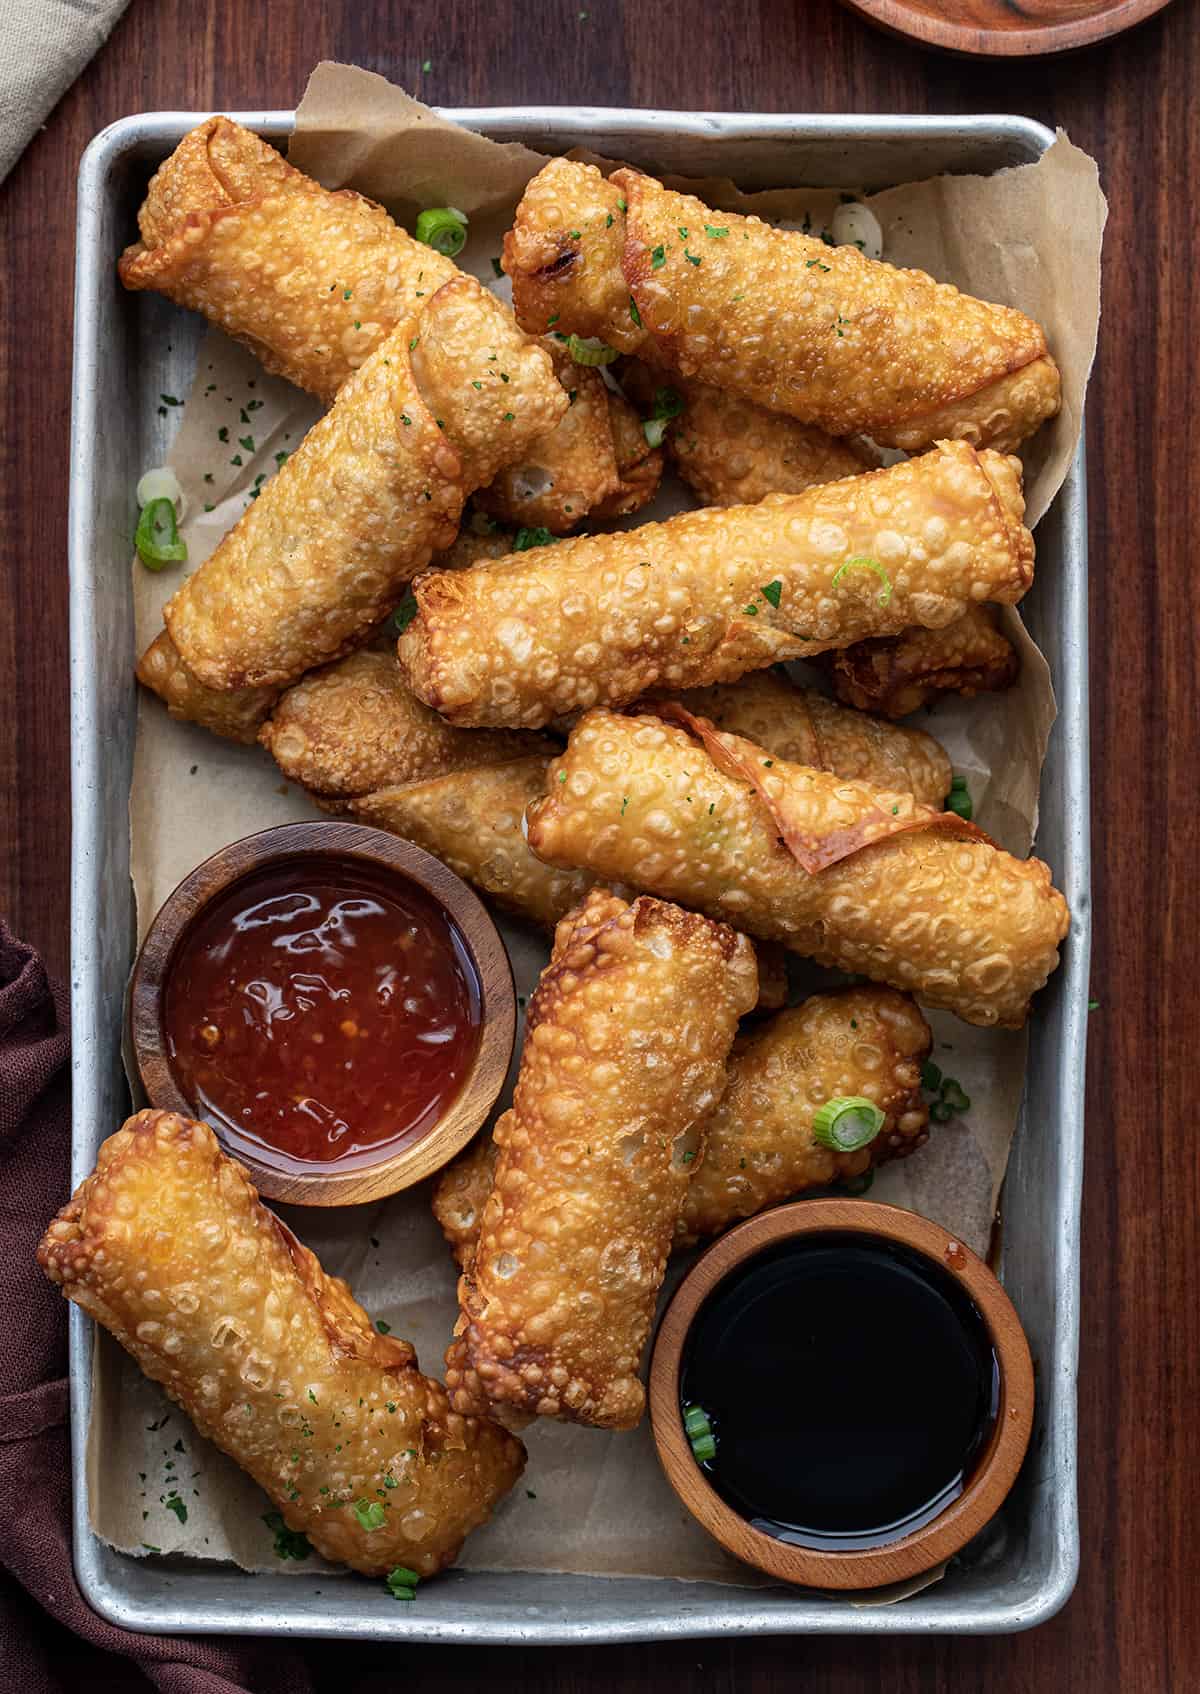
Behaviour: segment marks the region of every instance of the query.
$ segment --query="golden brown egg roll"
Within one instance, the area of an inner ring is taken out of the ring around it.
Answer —
[[[715,723],[717,727],[753,741],[774,757],[868,782],[883,788],[906,789],[924,804],[940,805],[950,788],[953,767],[947,753],[931,735],[894,725],[836,704],[814,690],[798,688],[778,669],[749,674],[736,683],[689,691],[678,698],[688,710]]]
[[[392,330],[459,272],[453,262],[401,230],[381,207],[348,190],[331,192],[287,163],[273,147],[227,117],[216,116],[190,132],[155,174],[139,214],[140,241],[127,249],[119,265],[121,279],[130,289],[153,289],[204,315],[253,351],[265,367],[328,401]]]
[[[529,1005],[526,1040],[512,1109],[495,1126],[499,1157],[472,1264],[459,1282],[460,1318],[447,1362],[447,1386],[455,1406],[490,1402],[515,1411],[611,1428],[631,1428],[641,1419],[645,1397],[638,1369],[699,1140],[694,1127],[725,1086],[725,1063],[739,1018],[756,996],[754,956],[746,937],[679,908],[641,896],[630,905],[599,888],[558,927],[554,954]]]
[[[455,724],[534,728],[595,704],[622,705],[652,690],[676,690],[734,680],[745,672],[917,624],[943,626],[975,600],[1019,601],[1032,579],[1034,542],[1024,527],[1019,461],[950,441],[919,458],[789,496],[772,496],[754,506],[697,510],[622,533],[577,537],[466,572],[427,572],[413,584],[418,611],[398,643],[402,667],[413,692]]]
[[[920,1068],[931,1047],[931,1030],[910,998],[887,988],[861,987],[815,996],[763,1023],[736,1041],[728,1063],[728,1087],[703,1122],[705,1150],[691,1178],[676,1229],[675,1246],[685,1246],[810,1188],[861,1175],[865,1170],[914,1152],[928,1140],[928,1109],[920,1092]],[[485,1133],[439,1175],[432,1198],[432,1210],[461,1269],[470,1261],[493,1180],[499,1148]],[[826,1100],[857,1096],[874,1101],[886,1115],[879,1133],[867,1147],[854,1152],[837,1152],[818,1143],[811,1132],[812,1115]]]
[[[273,1499],[290,1529],[303,1532],[323,1555],[371,1576],[401,1564],[427,1577],[453,1562],[469,1530],[484,1522],[524,1468],[523,1446],[496,1424],[452,1411],[442,1385],[420,1374],[410,1344],[378,1333],[344,1281],[327,1276],[316,1259],[260,1202],[244,1168],[224,1154],[209,1127],[165,1111],[140,1111],[101,1146],[95,1170],[50,1225],[38,1251],[38,1264],[63,1292],[103,1325],[213,1442],[240,1464]]]
[[[470,522],[464,523],[455,539],[448,547],[433,553],[430,563],[432,569],[463,569],[475,564],[507,556],[512,552],[513,532],[495,523],[481,514],[474,514]]]
[[[163,699],[171,716],[195,723],[222,737],[253,745],[281,690],[274,686],[252,687],[240,689],[216,689],[205,686],[185,665],[167,631],[163,630],[142,655],[134,672],[141,683]]]
[[[830,247],[814,237],[773,228],[757,218],[716,211],[633,170],[619,170],[606,182],[594,166],[555,158],[529,183],[503,250],[518,320],[531,333],[543,333],[554,318],[558,332],[599,338],[603,343],[839,435],[864,432],[879,442],[913,451],[950,436],[1010,452],[1060,407],[1060,378],[1041,327],[1013,308],[982,302],[922,273],[868,259],[853,246]]]
[[[285,692],[258,735],[287,777],[322,799],[348,799],[392,786],[537,754],[548,757],[553,744],[529,732],[457,730],[417,700],[402,683],[393,645],[384,651],[361,651],[311,673]]]
[[[618,488],[594,507],[590,515],[594,521],[609,521],[636,513],[652,500],[660,486],[664,465],[663,449],[650,446],[637,413],[627,400],[609,390],[607,395],[610,421],[617,463]]]
[[[285,684],[348,650],[393,607],[406,581],[454,538],[465,497],[559,418],[568,405],[544,352],[519,334],[505,309],[473,279],[461,275],[443,286],[421,314],[396,330],[345,384],[330,411],[316,424],[213,553],[168,601],[163,615],[175,646],[190,671],[207,687],[231,689]]]
[[[626,717],[598,709],[580,719],[564,755],[549,765],[546,795],[527,812],[528,844],[546,863],[577,868],[681,902],[828,965],[911,992],[929,1005],[946,1007],[973,1024],[1020,1027],[1031,998],[1054,970],[1070,916],[1044,862],[1014,859],[960,818],[919,805],[909,793],[884,789],[768,757],[760,748],[692,719],[696,732],[653,717]]]
[[[893,718],[902,717],[950,692],[970,697],[981,691],[1000,691],[1014,683],[1020,666],[1016,651],[985,607],[975,605],[940,630],[911,628],[894,637],[862,641],[829,656],[833,685],[838,697],[855,707]]]
[[[664,440],[674,468],[704,504],[721,506],[753,504],[773,493],[792,494],[876,467],[864,454],[844,441],[779,412],[771,412],[724,389],[663,375],[636,361],[629,361],[620,374],[623,384],[649,418],[659,395],[682,407],[666,424]]]

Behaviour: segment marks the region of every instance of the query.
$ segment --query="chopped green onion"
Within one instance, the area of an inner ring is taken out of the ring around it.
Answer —
[[[970,794],[964,789],[952,788],[944,803],[944,810],[955,814],[968,821],[972,820],[973,808]]]
[[[830,586],[835,587],[846,572],[855,569],[866,569],[876,574],[885,586],[878,597],[879,606],[886,606],[893,594],[893,586],[890,577],[878,561],[868,556],[856,556],[843,563],[835,573]]]
[[[301,1561],[308,1557],[311,1546],[305,1534],[288,1529],[281,1514],[276,1511],[263,1514],[262,1521],[275,1535],[274,1550],[277,1559]]]
[[[179,538],[174,503],[169,498],[160,497],[150,501],[141,511],[135,535],[135,546],[142,563],[150,570],[157,571],[172,563],[186,561],[188,556],[186,543]]]
[[[618,356],[618,350],[610,347],[597,338],[591,337],[585,338],[573,333],[567,339],[567,348],[572,359],[578,364],[593,367],[606,365],[614,361]]]
[[[922,1088],[932,1091],[938,1090],[942,1081],[943,1074],[940,1068],[931,1060],[927,1060],[922,1066],[920,1079]]]
[[[402,600],[392,613],[391,618],[392,630],[398,635],[404,632],[417,613],[417,603],[414,595],[410,591]]]
[[[949,1122],[954,1114],[953,1108],[946,1102],[939,1100],[930,1107],[930,1116],[935,1122],[944,1123]]]
[[[664,436],[666,424],[681,413],[684,407],[683,398],[671,387],[662,387],[655,390],[652,417],[642,423],[643,432],[648,443],[653,449],[661,446]]]
[[[383,1527],[386,1521],[386,1512],[384,1506],[377,1502],[371,1502],[365,1499],[360,1499],[353,1505],[353,1513],[361,1527],[368,1532]]]
[[[403,1601],[415,1601],[415,1589],[420,1579],[417,1573],[403,1566],[397,1566],[390,1571],[386,1579],[386,1585],[393,1598]]]
[[[882,1130],[886,1114],[868,1097],[835,1097],[823,1105],[814,1113],[812,1125],[814,1138],[822,1145],[841,1152],[857,1151],[870,1144]]]
[[[517,552],[551,544],[556,540],[553,534],[546,528],[542,526],[536,527],[521,527],[516,533],[513,543],[513,551]]]
[[[951,783],[951,791],[967,790],[967,780],[965,776],[961,775],[953,775]]]
[[[468,220],[463,213],[454,208],[443,207],[425,210],[419,214],[416,226],[416,239],[447,257],[453,258],[462,250],[466,240]]]
[[[656,449],[661,446],[668,420],[655,418],[643,422],[642,427],[645,438],[649,446]]]
[[[1100,1008],[1100,1001],[1097,999],[1089,999],[1087,1005],[1087,1009],[1089,1013],[1094,1011]]]
[[[969,1110],[971,1105],[970,1099],[955,1079],[945,1078],[941,1085],[941,1101],[949,1106],[952,1112],[963,1113]]]
[[[716,1449],[716,1443],[712,1434],[691,1440],[691,1446],[694,1456],[698,1462],[706,1462],[715,1457]]]
[[[712,1428],[710,1418],[704,1409],[698,1405],[691,1404],[683,1408],[683,1425],[694,1455],[698,1462],[704,1462],[713,1458],[716,1452],[716,1438]]]
[[[869,1191],[873,1185],[876,1173],[873,1169],[869,1169],[857,1176],[844,1179],[842,1184],[844,1192],[853,1197],[860,1197]]]

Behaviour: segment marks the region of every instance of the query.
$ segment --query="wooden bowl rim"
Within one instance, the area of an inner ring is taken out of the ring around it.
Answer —
[[[336,820],[314,820],[274,826],[220,848],[185,876],[162,904],[146,931],[130,980],[128,1006],[130,1044],[143,1090],[152,1105],[194,1118],[196,1110],[180,1090],[166,1050],[162,1020],[163,992],[182,942],[197,916],[236,882],[281,860],[318,857],[365,864],[377,875],[415,884],[445,912],[461,935],[477,974],[480,996],[479,1044],[469,1072],[443,1116],[419,1140],[380,1160],[343,1171],[282,1172],[224,1141],[220,1127],[212,1125],[225,1150],[249,1170],[257,1188],[266,1198],[301,1205],[350,1205],[379,1199],[410,1186],[441,1168],[469,1142],[493,1109],[509,1067],[516,1036],[516,995],[510,960],[494,921],[472,889],[436,857],[402,838],[368,826]]]
[[[1171,0],[1110,0],[1105,8],[1086,17],[1049,20],[1040,25],[1010,29],[957,21],[935,14],[909,0],[843,0],[846,5],[878,25],[915,43],[973,56],[1037,56],[1069,51],[1095,44],[1130,29],[1165,8]]]
[[[700,1524],[737,1558],[787,1582],[823,1589],[861,1589],[906,1580],[929,1570],[958,1552],[996,1513],[1016,1479],[1030,1439],[1034,1407],[1033,1367],[1026,1337],[1007,1293],[984,1261],[941,1226],[921,1215],[878,1202],[832,1198],[793,1202],[754,1216],[724,1234],[704,1253],[678,1287],[661,1321],[653,1352],[649,1388],[652,1427],[659,1459],[675,1493]],[[999,1366],[999,1402],[991,1436],[962,1495],[929,1523],[885,1546],[854,1551],[833,1551],[792,1546],[757,1530],[722,1499],[694,1459],[679,1416],[679,1375],[686,1337],[704,1300],[731,1271],[776,1243],[831,1232],[869,1235],[911,1248],[931,1260],[960,1284],[982,1314]]]

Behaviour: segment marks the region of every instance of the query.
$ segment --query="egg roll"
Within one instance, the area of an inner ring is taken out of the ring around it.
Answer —
[[[928,1110],[920,1090],[920,1068],[932,1045],[930,1028],[910,998],[883,987],[859,987],[815,996],[761,1024],[736,1041],[729,1060],[727,1089],[703,1122],[704,1152],[691,1177],[673,1241],[681,1248],[808,1189],[864,1174],[866,1170],[917,1151],[928,1139]],[[460,1267],[466,1267],[477,1241],[482,1213],[491,1190],[498,1153],[493,1137],[481,1135],[438,1176],[432,1199],[432,1210]],[[886,1115],[879,1133],[867,1147],[853,1152],[836,1151],[819,1144],[810,1132],[813,1114],[826,1100],[856,1096],[872,1100]]]
[[[609,390],[607,395],[611,428],[617,465],[618,485],[615,491],[597,504],[590,514],[593,521],[609,521],[636,513],[653,499],[660,485],[664,467],[663,449],[651,447],[637,413],[625,398]]]
[[[622,383],[649,418],[660,396],[681,409],[666,422],[663,440],[676,471],[704,504],[723,506],[753,504],[773,493],[800,493],[811,487],[876,468],[863,451],[819,429],[747,401],[723,388],[666,376],[632,360],[621,373]]]
[[[311,673],[285,692],[258,734],[286,777],[322,799],[344,800],[396,785],[511,760],[530,754],[550,755],[552,744],[529,732],[463,730],[452,728],[408,691],[401,679],[393,646],[388,649],[361,651]]]
[[[213,689],[200,682],[185,665],[167,631],[163,630],[142,655],[135,668],[137,680],[162,699],[172,717],[196,723],[221,737],[253,745],[282,690],[275,686],[250,687],[239,689]]]
[[[1041,860],[1018,860],[998,848],[971,823],[916,802],[910,792],[885,789],[769,757],[761,748],[685,714],[686,728],[654,716],[628,717],[597,709],[580,720],[563,755],[548,767],[546,793],[527,812],[527,838],[534,853],[551,865],[584,869],[708,913],[829,966],[889,984],[975,1024],[1021,1027],[1034,994],[1055,968],[1069,919],[1067,905]]]
[[[523,815],[528,804],[543,793],[547,758],[538,754],[483,768],[457,771],[423,781],[388,787],[346,802],[348,811],[359,821],[397,834],[429,851],[500,907],[541,927],[551,928],[582,899],[596,879],[582,871],[561,871],[544,864],[530,851],[523,834]]]
[[[594,166],[555,158],[529,183],[505,242],[503,264],[512,281],[517,320],[532,333],[543,333],[554,318],[558,332],[593,338],[689,378],[705,382],[837,436],[863,431],[879,443],[914,451],[952,436],[1009,453],[1061,406],[1061,378],[1040,326],[1016,309],[975,299],[921,272],[866,258],[855,246],[833,247],[802,233],[777,229],[757,218],[718,211],[631,169],[618,170],[606,181]]]
[[[431,569],[465,569],[471,565],[507,556],[512,552],[514,533],[480,514],[475,514],[472,520],[463,524],[458,534],[449,546],[434,553],[430,561]]]
[[[497,1424],[454,1411],[441,1384],[421,1375],[410,1344],[378,1332],[343,1280],[327,1276],[314,1256],[261,1204],[244,1168],[223,1153],[209,1127],[171,1113],[147,1109],[132,1117],[100,1148],[96,1167],[47,1230],[36,1255],[43,1272],[114,1337],[189,1416],[199,1431],[241,1465],[274,1501],[290,1530],[303,1532],[322,1555],[373,1576],[402,1565],[428,1577],[453,1562],[470,1530],[484,1522],[524,1468],[523,1446]]]
[[[778,669],[749,674],[736,683],[689,691],[678,698],[690,712],[761,746],[769,754],[792,763],[806,765],[887,788],[905,789],[926,805],[940,805],[951,787],[952,767],[948,754],[933,737],[918,730],[906,729],[834,703],[815,690],[798,688]]]
[[[1033,579],[1033,541],[1024,524],[1019,461],[946,441],[919,458],[788,496],[774,495],[754,506],[703,509],[625,532],[577,537],[464,572],[423,574],[413,585],[417,611],[398,643],[402,669],[416,695],[457,725],[536,727],[594,704],[623,705],[646,693],[730,682],[746,672],[918,624],[943,626],[977,600],[1018,601]]]
[[[392,333],[344,385],[330,411],[313,427],[214,552],[168,601],[163,614],[174,646],[191,673],[209,688],[232,689],[285,684],[352,648],[394,605],[406,581],[455,537],[464,500],[560,416],[568,404],[544,352],[520,335],[505,309],[473,279],[461,275],[442,287],[423,312]]]
[[[268,370],[329,401],[383,340],[459,271],[453,262],[400,229],[382,208],[350,190],[330,191],[289,164],[269,144],[227,117],[217,115],[189,133],[153,176],[138,217],[141,239],[125,251],[118,268],[126,288],[159,291],[179,304],[199,312],[251,349]]]
[[[1014,682],[1020,666],[1016,650],[983,606],[974,605],[940,630],[909,628],[895,637],[865,640],[828,656],[833,685],[838,698],[857,708],[895,718],[905,716],[951,692],[968,698],[979,692],[1004,690]]]
[[[459,1281],[460,1317],[447,1361],[447,1386],[455,1407],[493,1403],[508,1410],[616,1429],[631,1429],[641,1418],[646,1397],[638,1373],[675,1228],[700,1144],[695,1126],[725,1086],[725,1064],[739,1017],[756,999],[755,963],[750,943],[726,926],[644,896],[629,904],[599,888],[558,926],[553,956],[528,1007],[526,1039],[512,1108],[495,1125],[499,1159],[472,1263]]]

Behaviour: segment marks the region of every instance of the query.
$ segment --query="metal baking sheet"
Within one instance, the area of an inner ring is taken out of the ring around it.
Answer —
[[[1025,1097],[1004,1192],[1003,1278],[1024,1320],[1038,1371],[1038,1411],[1028,1460],[1006,1507],[937,1585],[896,1606],[858,1609],[807,1591],[653,1580],[456,1571],[423,1588],[420,1607],[398,1608],[378,1583],[324,1583],[317,1608],[310,1582],[179,1559],[132,1558],[113,1551],[90,1531],[85,1449],[91,1391],[93,1325],[75,1306],[70,1314],[75,1561],[82,1590],[98,1613],[128,1629],[526,1645],[779,1633],[992,1633],[1026,1628],[1048,1619],[1069,1597],[1077,1573],[1076,1414],[1080,1198],[1090,921],[1085,467],[1082,446],[1066,483],[1038,528],[1038,577],[1021,610],[1051,666],[1060,707],[1043,774],[1037,851],[1051,863],[1074,916],[1061,967],[1039,999],[1032,1023]],[[154,294],[124,292],[114,268],[152,171],[206,112],[131,116],[101,131],[84,154],[79,172],[69,550],[71,594],[73,1182],[91,1171],[100,1142],[125,1117],[130,1103],[119,1054],[122,1000],[135,942],[127,809],[136,725],[129,527],[129,495],[143,466],[162,462],[168,441],[156,396],[187,389],[202,324]],[[656,171],[730,175],[746,188],[808,184],[876,189],[946,171],[986,173],[1037,159],[1054,137],[1029,118],[736,115],[540,107],[449,110],[444,115],[501,140],[519,140],[550,154],[581,145]],[[273,141],[291,133],[290,112],[232,114]]]

